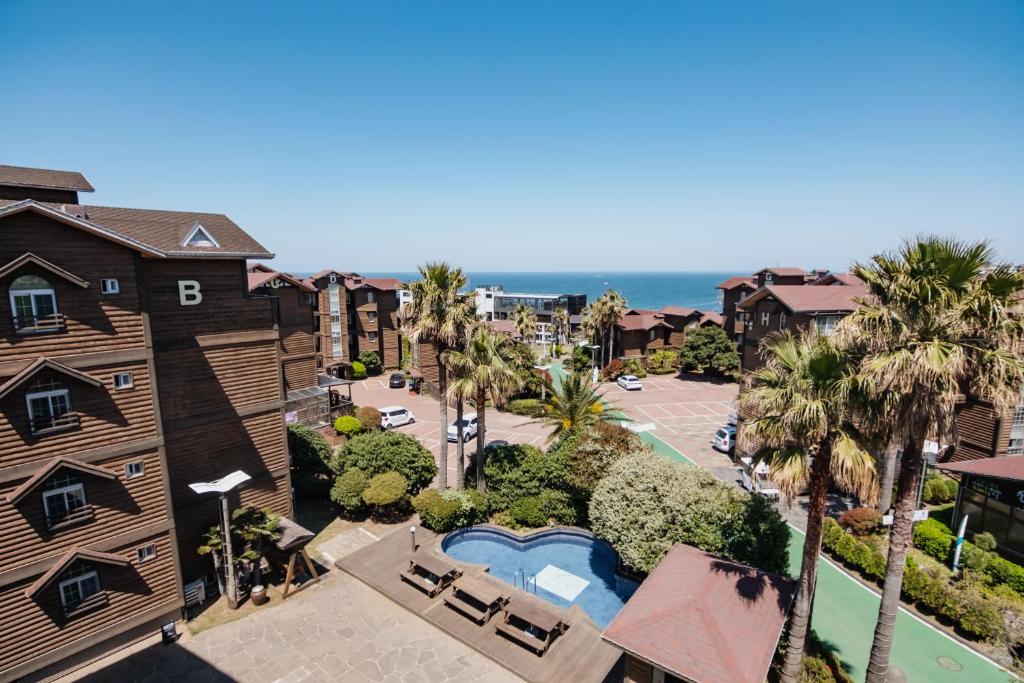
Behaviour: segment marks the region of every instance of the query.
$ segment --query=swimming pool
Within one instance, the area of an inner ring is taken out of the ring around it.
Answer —
[[[458,561],[488,565],[490,574],[521,589],[527,576],[529,591],[561,607],[578,604],[596,624],[603,628],[607,626],[638,587],[637,583],[615,573],[618,556],[610,545],[586,532],[563,529],[544,531],[521,537],[498,528],[482,526],[461,529],[449,534],[442,542],[443,551]]]

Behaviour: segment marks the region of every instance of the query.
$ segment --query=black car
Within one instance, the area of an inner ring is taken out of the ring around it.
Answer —
[[[389,388],[401,388],[405,386],[405,379],[403,373],[392,373],[389,378]]]

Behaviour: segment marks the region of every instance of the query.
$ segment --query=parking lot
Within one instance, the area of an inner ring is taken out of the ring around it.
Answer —
[[[415,423],[397,428],[401,432],[416,436],[437,458],[440,448],[440,441],[446,432],[440,426],[438,401],[424,394],[411,394],[405,389],[390,389],[387,385],[387,375],[355,382],[352,386],[352,396],[356,406],[372,406],[379,409],[388,406],[400,406],[411,410],[415,416]],[[486,438],[488,443],[496,440],[535,445],[544,449],[549,430],[542,425],[529,423],[531,419],[491,409],[486,412]],[[457,464],[456,455],[457,443],[449,443],[448,450],[449,483],[454,481]],[[465,455],[467,464],[476,446],[475,439],[465,445]],[[455,408],[449,408],[449,423],[455,420]],[[466,408],[466,415],[475,411],[471,408]]]

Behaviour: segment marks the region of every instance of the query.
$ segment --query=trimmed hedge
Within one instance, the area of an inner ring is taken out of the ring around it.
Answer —
[[[843,513],[839,519],[839,523],[844,529],[848,529],[857,535],[867,535],[881,526],[882,516],[880,512],[872,508],[854,508]]]
[[[486,519],[486,505],[484,497],[474,490],[457,490],[451,489],[441,492],[432,488],[421,492],[412,501],[413,507],[419,515],[422,526],[437,532],[445,532],[472,524]]]
[[[336,479],[330,493],[332,500],[350,514],[356,514],[362,511],[364,504],[362,496],[368,485],[368,478],[362,470],[357,468],[350,468]]]
[[[345,415],[337,418],[334,423],[334,428],[337,433],[350,437],[364,430],[360,419],[350,415]]]
[[[393,431],[378,431],[359,434],[348,440],[338,452],[335,462],[335,471],[342,473],[356,467],[371,477],[388,472],[397,472],[407,480],[409,494],[415,494],[430,484],[438,472],[432,453],[423,446],[416,438],[404,433]]]
[[[518,399],[510,401],[506,407],[506,411],[515,414],[530,417],[538,417],[544,413],[544,407],[540,399],[528,398],[526,399]]]
[[[358,361],[353,361],[351,365],[351,375],[354,380],[365,379],[367,376],[367,369],[365,365]]]
[[[1005,585],[1024,597],[1024,568],[994,553],[983,550],[972,543],[965,541],[962,546],[960,563],[964,568],[983,574],[994,586]],[[955,537],[946,525],[933,519],[929,519],[915,525],[913,535],[913,545],[928,555],[944,563],[949,561]]]
[[[400,506],[406,499],[406,494],[409,484],[408,480],[399,473],[393,471],[376,475],[370,479],[367,486],[362,495],[363,501],[368,505],[379,510],[389,510]]]
[[[565,492],[548,489],[537,495],[522,498],[514,501],[507,511],[516,527],[522,526],[535,528],[545,526],[550,523],[572,525],[577,522],[577,513],[571,502],[570,496]]]

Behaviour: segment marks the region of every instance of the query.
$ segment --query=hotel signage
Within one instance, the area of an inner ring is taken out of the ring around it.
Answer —
[[[985,496],[991,499],[1019,509],[1024,509],[1024,489],[1019,482],[978,478],[971,475],[966,475],[966,488],[971,491]]]

